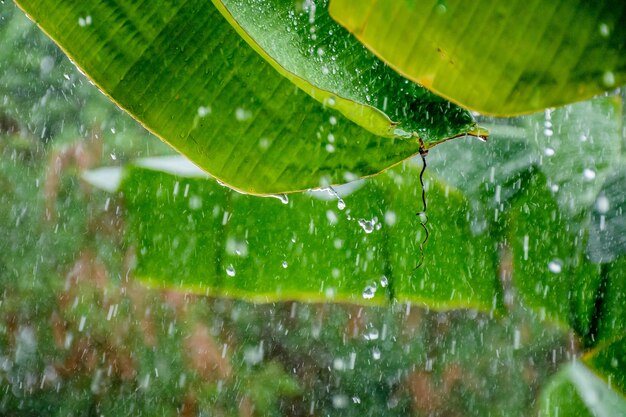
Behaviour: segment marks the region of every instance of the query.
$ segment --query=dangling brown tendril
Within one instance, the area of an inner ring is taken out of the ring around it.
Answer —
[[[425,188],[423,179],[423,175],[426,169],[427,165],[426,160],[427,150],[421,150],[420,154],[422,161],[422,167],[419,178],[421,189],[421,195],[423,207],[422,211],[416,213],[420,220],[420,224],[426,234],[419,246],[420,254],[420,259],[415,269],[416,270],[422,266],[424,261],[424,250],[423,248],[429,237],[429,233],[426,225],[428,221],[426,213],[427,209],[427,205]]]

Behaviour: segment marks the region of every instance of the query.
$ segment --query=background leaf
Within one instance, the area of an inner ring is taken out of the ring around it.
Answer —
[[[626,395],[626,338],[623,333],[616,338],[602,345],[598,348],[586,354],[583,360],[589,366],[598,374],[603,378],[609,387]]]
[[[591,224],[587,252],[592,261],[602,263],[611,262],[626,252],[626,219],[624,215],[626,208],[626,166],[622,158],[623,165],[619,166],[605,182],[595,201],[591,215]]]
[[[188,178],[150,168],[130,167],[121,187],[126,198],[132,233],[131,243],[135,244],[138,260],[135,275],[155,285],[181,288],[211,295],[242,298],[261,302],[290,300],[347,302],[361,304],[385,304],[393,300],[427,305],[432,308],[445,309],[464,307],[492,311],[500,307],[492,259],[482,245],[490,245],[486,239],[472,235],[466,216],[468,205],[460,193],[432,179],[428,179],[430,240],[425,245],[425,264],[415,271],[419,256],[418,246],[424,237],[411,209],[420,194],[418,167],[398,167],[378,178],[366,181],[360,189],[344,197],[345,209],[325,192],[291,195],[286,206],[276,199],[266,199],[240,195],[203,178]]]
[[[486,118],[480,122],[492,131],[492,138],[487,144],[469,140],[461,140],[442,144],[430,152],[430,165],[440,179],[462,188],[472,202],[471,223],[473,229],[492,234],[502,252],[500,263],[508,280],[512,280],[511,296],[519,296],[525,305],[534,308],[540,318],[549,318],[574,328],[588,347],[619,334],[624,313],[622,275],[624,253],[620,231],[623,214],[624,189],[621,184],[623,173],[623,95],[611,95],[534,115],[504,120]]]
[[[544,417],[571,416],[583,417],[592,416],[617,416],[626,414],[626,399],[619,393],[615,391],[584,365],[575,362],[563,369],[553,378],[541,395],[539,406],[539,416]]]
[[[540,0],[524,1],[519,0],[500,4],[484,1],[469,2],[458,0],[411,2],[390,0],[369,0],[365,1],[331,0],[330,14],[370,49],[402,74],[452,101],[485,114],[508,115],[531,112],[588,98],[626,83],[626,56],[623,49],[626,44],[626,5],[621,0],[605,0],[593,2],[562,0],[546,4]]]

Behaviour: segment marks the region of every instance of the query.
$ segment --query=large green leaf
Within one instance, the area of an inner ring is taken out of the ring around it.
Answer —
[[[159,159],[157,163],[128,168],[120,189],[125,197],[129,220],[130,242],[136,247],[137,259],[136,276],[154,285],[186,289],[217,296],[235,297],[258,301],[295,300],[348,302],[360,304],[383,304],[393,300],[420,304],[439,309],[464,307],[492,311],[501,306],[491,251],[492,246],[487,236],[476,236],[471,232],[467,218],[468,204],[459,192],[432,179],[428,179],[430,238],[424,247],[425,261],[421,268],[414,270],[420,258],[418,246],[424,237],[412,210],[421,193],[418,168],[412,166],[395,168],[376,178],[352,185],[352,189],[361,187],[339,202],[324,191],[292,195],[286,205],[274,198],[261,198],[241,195],[193,173],[181,171],[179,162],[175,163],[175,171],[165,172],[167,159]]]
[[[449,0],[409,1],[387,0],[331,0],[330,11],[332,16],[379,56],[407,77],[453,101],[486,114],[505,115],[525,113],[584,99],[626,83],[626,3],[620,0],[605,0],[590,2],[583,0],[560,0],[547,3],[540,0],[516,0],[504,2]]]
[[[143,2],[90,0],[81,2],[19,0],[18,4],[51,36],[101,89],[149,129],[215,177],[237,189],[258,194],[292,191],[345,182],[356,177],[372,175],[417,153],[420,147],[419,140],[378,137],[344,117],[328,99],[325,106],[297,88],[244,41],[211,3],[202,0]],[[446,131],[462,134],[473,128],[470,118],[457,111],[457,125]],[[341,108],[354,120],[360,108],[365,113],[366,105],[342,102]]]
[[[313,97],[325,104],[332,102],[334,107],[351,120],[380,136],[409,138],[418,135],[426,149],[447,138],[459,135],[461,126],[474,134],[479,134],[478,130],[473,131],[473,120],[467,111],[455,106],[424,88],[409,82],[383,63],[329,16],[327,0],[300,2],[280,0],[253,0],[245,3],[235,0],[221,0],[214,2],[218,8],[245,39],[280,72]]]

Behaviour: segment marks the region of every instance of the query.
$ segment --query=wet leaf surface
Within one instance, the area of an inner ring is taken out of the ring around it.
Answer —
[[[378,137],[351,121],[369,125],[372,117],[380,119],[380,111],[351,100],[339,102],[318,87],[299,89],[245,42],[212,4],[198,0],[175,4],[165,1],[158,3],[151,2],[147,12],[144,4],[115,4],[94,0],[80,3],[36,2],[25,0],[17,3],[63,48],[79,67],[112,99],[154,133],[215,177],[237,189],[255,194],[287,192],[347,182],[346,176],[359,177],[375,174],[417,153],[420,147],[417,138]],[[389,100],[394,104],[403,98],[414,97],[412,103],[421,103],[420,97],[426,96],[429,104],[413,120],[423,120],[426,113],[433,120],[421,125],[421,130],[437,126],[432,135],[440,140],[450,136],[462,135],[474,128],[471,116],[414,86],[408,91],[398,91],[399,97]],[[295,67],[305,62],[298,47],[291,53],[285,52],[282,57],[294,56]],[[378,74],[367,74],[358,83],[365,84],[377,79]],[[412,116],[407,110],[403,116],[410,128]],[[310,95],[325,95],[323,105]],[[322,64],[313,60],[308,68],[322,68]],[[389,128],[369,127],[379,134]],[[349,87],[328,85],[339,91]],[[387,96],[392,93],[376,91],[376,95]]]
[[[376,54],[408,78],[457,103],[485,114],[506,116],[537,111],[582,100],[618,87],[626,82],[626,59],[623,52],[626,39],[626,7],[621,0],[606,0],[593,2],[562,0],[546,4],[540,0],[514,1],[496,5],[488,2],[467,2],[456,0],[421,2],[417,1],[373,0],[361,1],[331,0],[330,14]]]
[[[493,276],[495,268],[483,245],[490,245],[485,236],[473,236],[466,216],[468,204],[459,192],[432,179],[428,179],[430,205],[428,210],[430,237],[424,248],[425,264],[416,270],[422,233],[412,208],[420,193],[417,167],[409,166],[396,168],[379,178],[366,181],[360,188],[338,200],[326,191],[293,195],[284,201],[240,195],[206,179],[186,178],[156,170],[130,167],[120,188],[126,195],[133,233],[130,243],[135,245],[138,259],[136,274],[154,285],[178,288],[218,296],[234,297],[263,302],[287,300],[348,302],[359,304],[388,304],[391,300],[421,304],[440,309],[465,307],[491,311],[501,305]]]

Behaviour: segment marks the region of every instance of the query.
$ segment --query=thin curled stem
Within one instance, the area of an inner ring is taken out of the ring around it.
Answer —
[[[424,262],[424,257],[425,257],[423,248],[429,237],[429,233],[426,225],[428,221],[426,215],[427,208],[427,204],[425,188],[424,184],[423,175],[425,171],[427,166],[426,159],[427,151],[421,151],[420,154],[422,161],[422,167],[419,178],[421,189],[421,194],[423,209],[421,212],[417,212],[416,214],[420,219],[420,224],[423,229],[425,233],[425,237],[419,245],[420,254],[420,258],[418,263],[414,270],[416,270],[422,266]],[[422,217],[425,219],[422,221]]]

